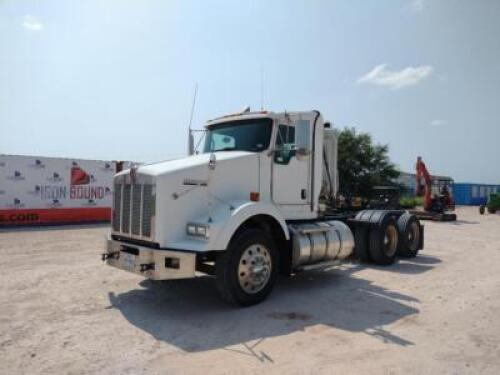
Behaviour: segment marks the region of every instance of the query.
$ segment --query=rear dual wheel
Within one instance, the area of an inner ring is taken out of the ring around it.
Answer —
[[[417,256],[420,247],[421,237],[422,236],[420,224],[416,216],[407,212],[401,215],[397,221],[397,226],[399,234],[398,254],[402,257],[412,258]]]
[[[397,254],[399,237],[396,222],[392,216],[386,215],[379,224],[370,230],[369,239],[369,253],[372,260],[379,265],[388,265],[394,263]]]
[[[355,257],[363,262],[373,262],[379,265],[388,265],[393,263],[398,255],[404,257],[416,257],[420,248],[423,235],[420,224],[416,216],[406,212],[397,218],[388,211],[379,210],[369,211],[368,210],[359,213],[356,218],[366,223],[366,225],[360,225],[355,228]]]
[[[398,233],[395,220],[389,211],[379,210],[365,210],[357,214],[356,219],[362,222],[361,225],[357,225],[354,231],[355,245],[354,254],[356,258],[363,262],[367,263],[372,262],[378,265],[388,265],[394,262],[397,254],[398,238]]]

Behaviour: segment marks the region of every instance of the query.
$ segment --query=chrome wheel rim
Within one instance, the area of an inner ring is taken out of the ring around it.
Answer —
[[[266,247],[260,244],[254,244],[247,248],[243,253],[240,259],[238,270],[238,279],[240,286],[246,293],[253,294],[257,293],[265,287],[271,275],[272,263],[269,251]]]
[[[395,226],[391,225],[388,225],[385,231],[384,238],[384,249],[385,253],[388,257],[392,257],[396,252],[397,248],[397,230]]]

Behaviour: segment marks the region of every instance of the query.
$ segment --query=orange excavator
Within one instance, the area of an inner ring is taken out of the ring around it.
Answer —
[[[417,157],[416,170],[416,196],[423,196],[424,200],[423,203],[425,212],[418,215],[421,219],[429,219],[441,221],[456,221],[456,215],[453,211],[455,210],[455,205],[449,185],[451,181],[448,179],[434,179],[434,185],[437,185],[437,191],[433,191],[433,179],[428,171],[426,166],[421,157]]]

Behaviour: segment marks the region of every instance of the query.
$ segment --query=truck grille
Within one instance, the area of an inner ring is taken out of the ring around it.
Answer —
[[[150,184],[115,184],[114,191],[113,221],[112,226],[114,232],[137,238],[152,237],[152,222],[155,211],[155,197],[153,194],[153,186]]]
[[[143,219],[142,226],[142,235],[147,237],[151,237],[151,227],[152,219],[154,215],[155,211],[155,198],[152,193],[153,189],[152,185],[144,185],[143,204],[143,210],[142,215]]]
[[[122,190],[121,185],[115,183],[114,188],[113,212],[112,219],[112,225],[113,231],[118,232],[120,231],[120,218],[121,212],[120,208],[121,204]]]

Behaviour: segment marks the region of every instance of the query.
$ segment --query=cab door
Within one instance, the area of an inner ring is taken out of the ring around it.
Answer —
[[[272,198],[274,203],[282,205],[309,205],[311,200],[310,183],[310,160],[300,160],[297,158],[296,139],[296,126],[298,121],[309,121],[307,120],[298,120],[296,121],[282,121],[282,123],[278,123],[273,155],[272,176]]]

